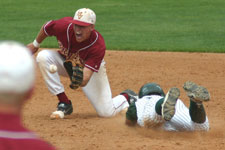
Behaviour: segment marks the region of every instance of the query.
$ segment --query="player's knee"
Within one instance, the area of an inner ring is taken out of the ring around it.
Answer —
[[[97,112],[100,117],[111,117],[115,115],[111,112],[107,111],[99,111],[101,112]]]
[[[43,50],[39,52],[36,58],[36,61],[39,63],[46,63],[47,58],[48,60],[49,54],[47,50]]]

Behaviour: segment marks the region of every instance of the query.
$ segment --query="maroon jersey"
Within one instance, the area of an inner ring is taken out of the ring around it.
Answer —
[[[95,72],[98,72],[101,63],[104,57],[106,48],[104,40],[100,33],[95,30],[93,31],[92,32],[89,39],[85,41],[80,43],[76,41],[75,34],[73,28],[73,24],[68,22],[74,18],[70,17],[64,17],[64,18],[57,20],[53,20],[48,22],[44,25],[44,29],[45,33],[49,36],[55,36],[57,39],[61,50],[59,51],[66,59],[70,59],[74,57],[78,54],[80,58],[82,63],[88,68]]]
[[[20,121],[20,117],[16,115],[0,114],[0,150],[55,150],[55,148],[46,142],[37,137],[37,135],[30,131],[26,129],[22,126]]]

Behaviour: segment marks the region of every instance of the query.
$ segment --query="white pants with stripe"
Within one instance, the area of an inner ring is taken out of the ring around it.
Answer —
[[[91,78],[86,86],[82,88],[83,91],[95,109],[99,116],[104,117],[110,117],[115,115],[121,111],[129,106],[129,105],[125,97],[121,95],[119,95],[113,98],[112,97],[111,89],[109,83],[108,78],[106,73],[105,62],[102,62],[102,63],[98,72],[94,72]],[[64,92],[64,87],[60,80],[60,76],[63,76],[68,77],[68,75],[63,65],[64,60],[57,51],[51,50],[43,50],[38,53],[38,54],[36,59],[47,86],[50,92],[55,95]],[[49,69],[49,65],[52,65],[50,64],[55,64],[59,70],[55,73],[50,73]]]
[[[155,127],[157,127],[156,126],[168,131],[194,131],[199,130],[208,131],[209,129],[209,124],[208,119],[206,116],[206,121],[203,123],[196,123],[192,121],[190,116],[189,114],[189,110],[179,98],[175,106],[175,114],[170,121],[165,121],[162,117],[162,116],[157,114],[155,110],[155,106],[158,100],[159,100],[163,97],[155,95],[151,96],[146,96],[136,102],[137,116],[138,118],[137,122],[140,126]]]

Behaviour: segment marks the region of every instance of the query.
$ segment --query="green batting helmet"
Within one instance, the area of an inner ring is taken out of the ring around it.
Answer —
[[[164,91],[163,90],[158,84],[154,83],[148,83],[144,85],[143,85],[139,91],[139,98],[141,98],[147,95],[159,95],[164,97],[165,95]]]

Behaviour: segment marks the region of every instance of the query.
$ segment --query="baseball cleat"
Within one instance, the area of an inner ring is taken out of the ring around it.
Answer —
[[[204,101],[209,101],[210,99],[210,95],[207,89],[204,87],[198,85],[193,82],[189,81],[188,81],[186,82],[185,82],[183,87],[186,92],[187,92],[187,96],[193,101],[197,102],[198,103],[202,103]]]
[[[71,101],[70,100],[70,104],[65,103],[61,102],[58,103],[57,109],[58,111],[62,111],[64,114],[65,115],[70,115],[73,111],[73,109]]]
[[[57,107],[57,111],[53,112],[50,117],[52,119],[64,118],[64,115],[70,115],[73,111],[73,109],[71,101],[70,100],[70,104],[65,103],[61,102],[58,103]]]
[[[161,111],[162,113],[162,117],[165,118],[163,119],[167,121],[172,120],[170,119],[174,116],[175,112],[175,107],[177,100],[180,95],[180,92],[178,88],[173,87],[173,88],[170,89],[166,95],[164,99],[164,101],[162,105],[162,109]]]
[[[126,94],[127,94],[129,98],[128,103],[130,104],[137,101],[138,95],[133,91],[129,89],[126,90],[120,93],[121,95]]]

